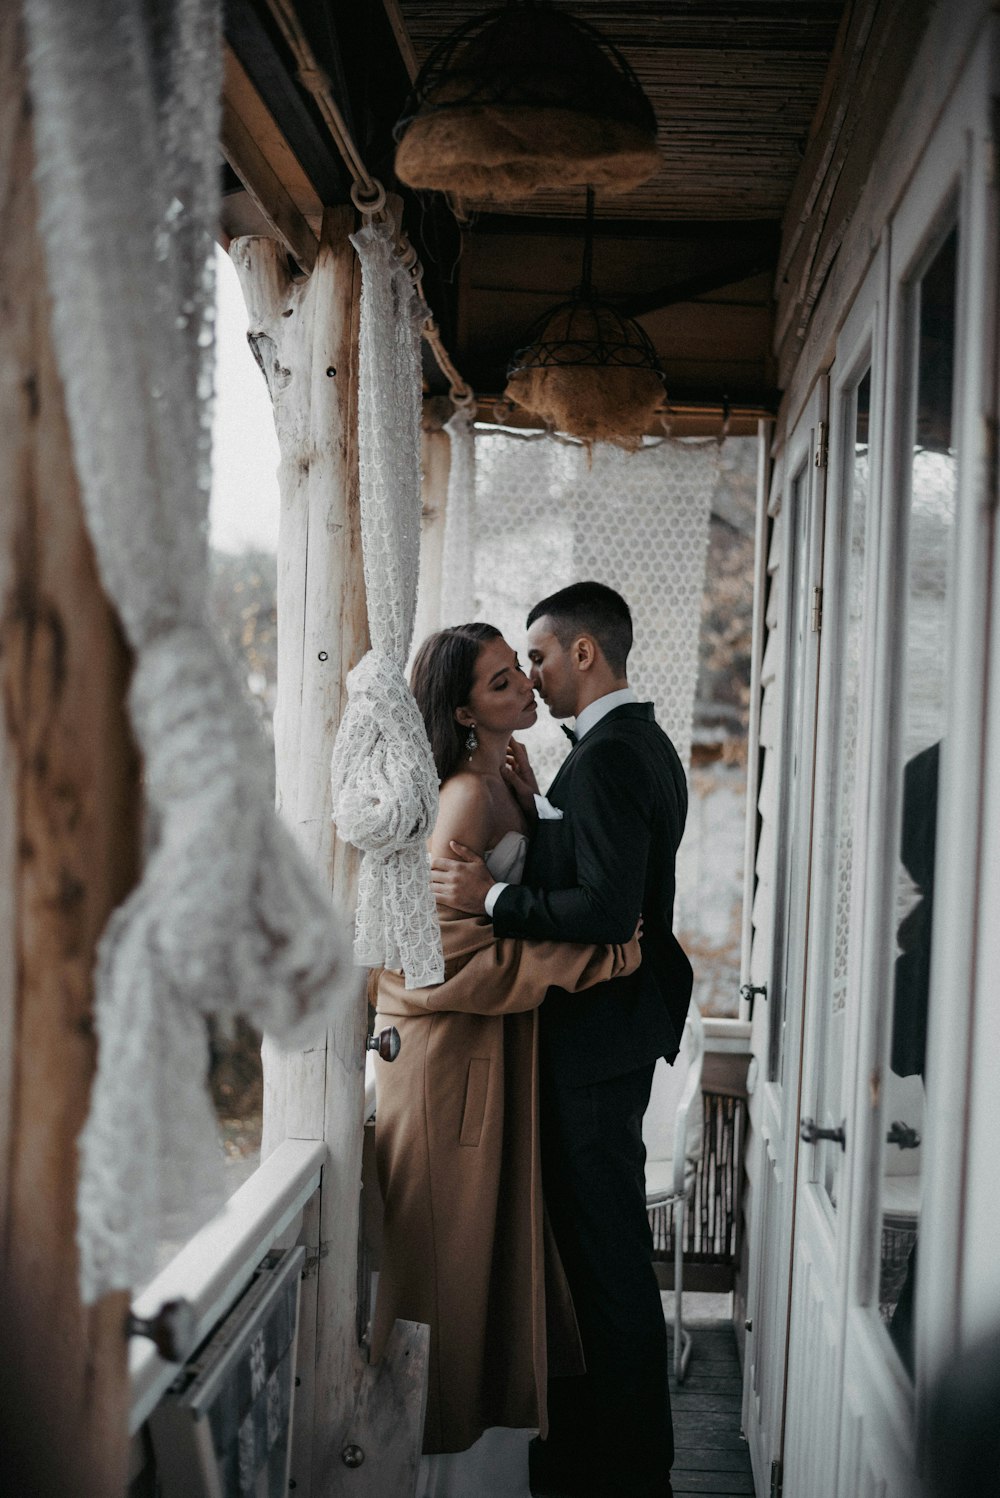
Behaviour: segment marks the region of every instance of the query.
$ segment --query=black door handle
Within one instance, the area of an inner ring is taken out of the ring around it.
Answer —
[[[918,1132],[903,1121],[893,1121],[886,1136],[886,1143],[897,1145],[901,1150],[915,1149],[920,1147],[921,1140]]]
[[[842,1151],[846,1151],[846,1137],[845,1126],[846,1122],[835,1128],[821,1128],[810,1118],[803,1118],[800,1122],[800,1136],[803,1142],[810,1144],[815,1144],[821,1140],[828,1140],[839,1144]]]

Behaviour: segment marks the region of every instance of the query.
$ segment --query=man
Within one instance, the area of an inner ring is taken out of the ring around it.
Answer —
[[[453,842],[454,859],[433,860],[434,894],[447,905],[473,913],[488,911],[499,936],[594,942],[626,942],[642,919],[642,965],[636,973],[576,996],[551,988],[540,1015],[542,1154],[546,1204],[574,1298],[587,1370],[582,1378],[549,1380],[549,1439],[532,1444],[532,1490],[537,1495],[668,1498],[673,1451],[664,1318],[651,1258],[641,1128],[657,1057],[676,1057],[691,994],[692,970],[672,933],[676,854],[686,818],[687,794],[683,771],[673,745],[627,684],[626,663],[632,640],[631,615],[621,595],[596,582],[579,582],[540,601],[527,617],[531,682],[556,718],[576,717],[576,743],[538,806],[539,818],[521,885],[495,885],[481,860]]]

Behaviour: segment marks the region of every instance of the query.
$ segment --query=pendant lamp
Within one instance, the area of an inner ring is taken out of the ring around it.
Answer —
[[[614,193],[626,192],[648,179],[659,165],[654,110],[625,59],[593,26],[541,0],[514,0],[469,22],[449,34],[427,58],[395,129],[397,177],[412,187],[448,192],[473,201],[510,201],[542,190],[592,184]]]
[[[665,397],[664,379],[652,341],[635,320],[623,316],[613,305],[596,296],[592,287],[594,192],[588,189],[582,284],[570,299],[550,309],[529,328],[524,345],[511,356],[505,396],[556,429],[588,442],[605,441],[631,450],[639,447]]]

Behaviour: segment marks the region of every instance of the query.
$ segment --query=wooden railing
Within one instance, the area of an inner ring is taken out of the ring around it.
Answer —
[[[194,1311],[187,1345],[178,1350],[181,1362],[193,1352],[242,1294],[265,1254],[294,1222],[318,1187],[328,1150],[323,1142],[289,1139],[280,1144],[226,1204],[224,1208],[194,1235],[134,1301],[133,1314],[143,1318],[155,1317],[163,1305],[182,1298]],[[137,1336],[130,1346],[130,1434],[137,1432],[179,1372],[178,1362],[165,1361],[150,1340]]]

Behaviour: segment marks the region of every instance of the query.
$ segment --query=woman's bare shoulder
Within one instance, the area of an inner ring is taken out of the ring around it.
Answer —
[[[485,776],[476,772],[459,770],[447,779],[440,788],[440,806],[471,807],[490,804],[491,800],[490,788]]]
[[[431,851],[436,856],[452,856],[448,845],[451,840],[459,841],[479,854],[485,852],[494,819],[492,797],[483,776],[472,772],[459,771],[441,786],[438,817],[431,840]]]

